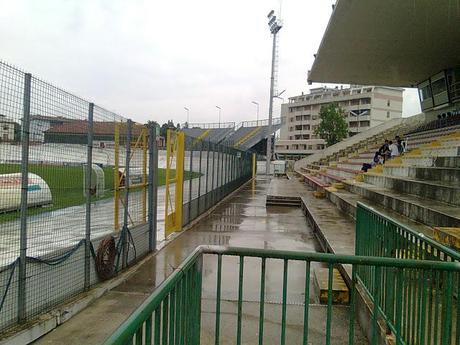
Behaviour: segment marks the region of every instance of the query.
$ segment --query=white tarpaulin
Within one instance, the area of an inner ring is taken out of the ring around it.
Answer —
[[[5,211],[16,210],[20,208],[21,198],[21,173],[15,173],[11,174],[0,174],[0,211]],[[52,197],[50,189],[46,182],[39,176],[31,173],[28,173],[28,206],[36,206],[50,204],[52,201]]]

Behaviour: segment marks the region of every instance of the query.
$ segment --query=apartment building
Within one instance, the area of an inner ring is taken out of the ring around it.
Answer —
[[[399,88],[376,86],[361,86],[353,85],[348,88],[328,88],[324,87],[311,89],[309,94],[304,94],[290,98],[288,103],[282,104],[281,115],[284,121],[280,131],[280,137],[275,143],[275,152],[281,159],[298,159],[317,152],[325,148],[326,144],[324,140],[315,135],[315,130],[319,124],[319,114],[321,106],[331,103],[336,103],[345,110],[344,114],[348,123],[350,136],[368,129],[389,120],[402,117],[403,89]]]

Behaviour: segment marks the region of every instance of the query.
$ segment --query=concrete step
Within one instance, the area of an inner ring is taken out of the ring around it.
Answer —
[[[441,146],[439,147],[433,147],[429,148],[427,147],[416,149],[412,151],[410,151],[404,156],[408,156],[431,157],[451,157],[460,156],[460,146]]]
[[[360,171],[364,163],[370,163],[371,161],[372,160],[364,159],[360,160],[356,159],[353,159],[353,161],[348,161],[337,163],[337,167],[349,170]]]
[[[404,167],[405,166],[430,167],[437,167],[456,168],[460,168],[460,157],[456,156],[446,157],[435,157],[413,156],[409,156],[405,155],[401,157],[403,162]]]
[[[339,167],[328,167],[326,171],[330,174],[344,178],[354,178],[356,175],[361,173],[361,171],[359,168],[355,167],[355,169],[347,169]]]
[[[413,179],[405,177],[401,177],[382,174],[375,174],[370,172],[365,174],[364,175],[364,182],[379,187],[390,189],[398,192],[416,195],[423,198],[444,202],[453,205],[460,206],[460,186],[439,182]]]
[[[430,227],[415,221],[401,214],[390,209],[385,208],[361,196],[343,189],[332,192],[326,190],[326,197],[340,210],[348,214],[354,219],[356,219],[356,215],[357,203],[360,202],[367,205],[380,212],[397,221],[401,224],[419,233],[422,233],[427,236],[432,237],[434,236],[434,229]]]
[[[434,227],[437,226],[456,227],[460,226],[460,207],[447,204],[446,203],[397,192],[389,189],[380,187],[363,182],[351,181],[348,180],[343,182],[346,190],[364,197],[379,205],[392,210],[423,224]]]
[[[456,126],[445,127],[426,131],[419,132],[417,133],[409,134],[405,136],[408,141],[421,139],[431,137],[438,137],[455,132],[460,130],[460,126],[456,124]]]
[[[383,166],[384,174],[392,176],[422,180],[435,181],[458,184],[460,183],[460,168],[429,167],[407,166],[396,166],[385,165]]]
[[[414,141],[410,143],[410,146],[405,147],[408,149],[420,148],[424,145],[430,144],[431,143],[435,141],[439,141],[440,142],[442,146],[459,146],[460,144],[460,139],[448,139],[443,137],[439,138],[440,137],[436,137],[434,138],[429,138],[421,140]]]
[[[343,278],[338,269],[334,268],[332,274],[332,303],[335,304],[343,304],[347,305],[349,302],[349,290]],[[316,268],[314,271],[314,285],[316,293],[319,297],[319,302],[322,304],[328,304],[329,272],[329,268]]]

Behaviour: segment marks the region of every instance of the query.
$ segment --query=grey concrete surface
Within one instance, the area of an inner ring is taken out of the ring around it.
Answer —
[[[243,303],[242,334],[242,345],[259,345],[259,302]],[[227,301],[221,303],[221,314],[220,345],[235,345],[237,322],[237,302]],[[325,333],[326,325],[326,307],[322,305],[309,305],[308,344],[313,345],[322,345],[326,343]],[[279,345],[281,334],[281,304],[265,304],[264,335],[264,345]],[[348,345],[349,327],[349,306],[333,306],[331,329],[331,344],[338,345]],[[297,305],[289,305],[287,309],[286,326],[286,344],[293,345],[303,345],[303,317],[304,307]],[[215,321],[215,305],[213,300],[203,300],[202,307],[202,320],[201,345],[213,345],[215,337],[214,329]],[[367,340],[356,322],[354,344],[359,345],[367,344]]]
[[[37,341],[36,344],[63,344],[63,339],[68,344],[99,344],[115,330],[140,304],[182,261],[199,244],[208,244],[311,251],[320,250],[300,208],[284,207],[265,207],[265,200],[270,180],[260,176],[257,180],[248,184],[239,192],[218,206],[216,210],[188,231],[180,236],[142,264],[131,277],[70,320]],[[288,310],[303,303],[304,275],[304,266],[299,263],[289,265],[288,278]],[[244,290],[244,304],[258,302],[260,279],[260,261],[248,259],[245,263]],[[281,301],[282,263],[275,260],[269,260],[267,266],[267,277],[266,288],[267,302],[277,303]],[[231,258],[223,261],[223,285],[222,298],[231,304],[237,295],[238,279],[238,266]],[[216,260],[212,257],[204,257],[203,298],[212,300],[215,295]],[[311,291],[310,303],[315,303],[315,294]]]

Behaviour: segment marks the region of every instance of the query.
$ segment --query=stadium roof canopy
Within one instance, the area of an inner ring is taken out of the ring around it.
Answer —
[[[309,75],[309,82],[319,82],[410,87],[447,68],[460,66],[460,0],[337,0],[335,7]]]

